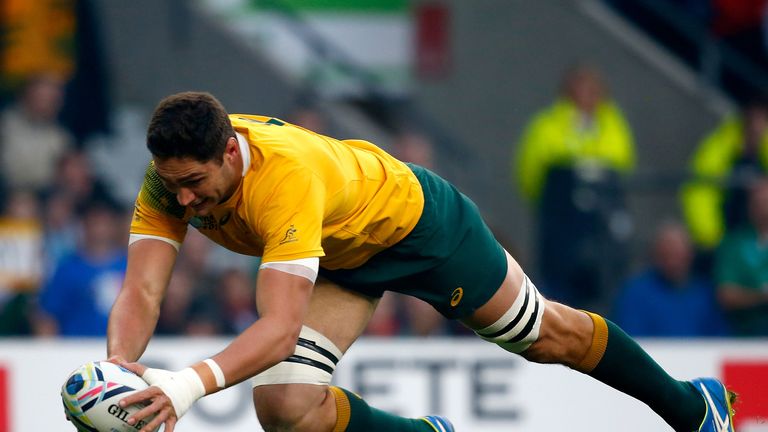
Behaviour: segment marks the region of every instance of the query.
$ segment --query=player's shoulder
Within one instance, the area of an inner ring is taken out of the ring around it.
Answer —
[[[187,209],[179,203],[175,195],[164,186],[155,168],[154,162],[152,160],[147,167],[137,202],[137,206],[145,205],[157,211],[168,214],[177,218],[183,218]]]

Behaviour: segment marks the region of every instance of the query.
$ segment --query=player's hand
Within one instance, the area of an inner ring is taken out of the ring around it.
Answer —
[[[129,424],[133,425],[153,415],[156,416],[148,421],[147,425],[141,428],[139,432],[152,431],[161,424],[165,424],[165,432],[172,432],[176,423],[191,407],[196,400],[205,395],[205,387],[200,377],[194,369],[189,368],[176,372],[147,367],[138,363],[124,363],[120,365],[142,377],[151,387],[125,397],[120,402],[121,407],[125,407],[135,403],[141,403],[147,405],[128,419]]]
[[[113,356],[106,360],[129,370],[139,376],[143,378],[144,373],[149,368],[141,364],[136,362],[130,363],[123,358],[119,356]],[[169,373],[171,372],[165,371]],[[152,384],[148,382],[148,384]]]
[[[109,357],[106,361],[116,364],[121,366],[128,362],[121,356],[117,355],[114,355]]]
[[[156,383],[173,375],[174,373],[166,370],[149,368],[139,363],[128,363],[123,361],[118,364],[140,376],[151,386],[146,389],[129,395],[120,400],[119,405],[123,408],[135,404],[146,405],[126,420],[131,425],[135,425],[142,421],[147,421],[138,432],[150,432],[156,430],[161,424],[165,424],[165,432],[172,432],[178,419],[176,411],[172,400]]]

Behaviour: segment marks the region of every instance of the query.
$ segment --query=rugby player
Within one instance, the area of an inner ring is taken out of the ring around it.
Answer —
[[[494,238],[474,204],[449,183],[422,167],[401,162],[365,140],[336,140],[274,118],[241,114],[228,115],[221,103],[208,93],[187,92],[168,96],[156,108],[148,126],[147,147],[153,156],[135,205],[125,282],[111,313],[108,329],[108,358],[140,374],[152,386],[122,399],[122,404],[148,403],[129,420],[132,424],[155,415],[140,431],[147,432],[164,423],[169,432],[197,399],[251,378],[256,415],[266,431],[454,431],[450,421],[442,417],[404,418],[375,409],[351,391],[330,385],[336,364],[365,327],[385,289],[424,299],[447,318],[459,320],[482,338],[533,362],[565,364],[645,403],[677,431],[732,431],[730,393],[713,377],[680,382],[670,376],[616,325],[596,314],[574,309],[544,298],[516,262]],[[150,368],[137,363],[152,336],[177,252],[190,225],[222,246],[239,253],[261,257],[256,293],[259,319],[216,355],[176,372]],[[335,283],[314,286],[318,274]]]

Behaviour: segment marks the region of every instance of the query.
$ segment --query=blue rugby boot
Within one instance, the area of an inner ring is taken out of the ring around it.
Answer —
[[[734,410],[731,405],[735,402],[736,394],[726,389],[722,383],[714,378],[698,378],[691,381],[691,384],[701,393],[706,405],[706,415],[701,425],[698,430],[700,432],[734,432],[733,421]]]
[[[444,417],[438,416],[427,416],[420,419],[424,421],[428,424],[433,428],[435,432],[456,432],[452,424],[449,420]]]

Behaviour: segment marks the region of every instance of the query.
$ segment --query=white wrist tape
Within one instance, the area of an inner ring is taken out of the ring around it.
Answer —
[[[178,420],[187,412],[194,402],[205,395],[205,388],[203,383],[197,372],[191,368],[187,368],[177,372],[172,372],[159,369],[148,368],[142,376],[145,381],[152,386],[160,388],[171,401],[175,411]]]
[[[204,360],[204,364],[205,362],[211,370],[215,378],[216,384],[219,389],[224,389],[226,386],[226,382],[224,374],[221,368],[214,360],[209,358],[209,359]]]

